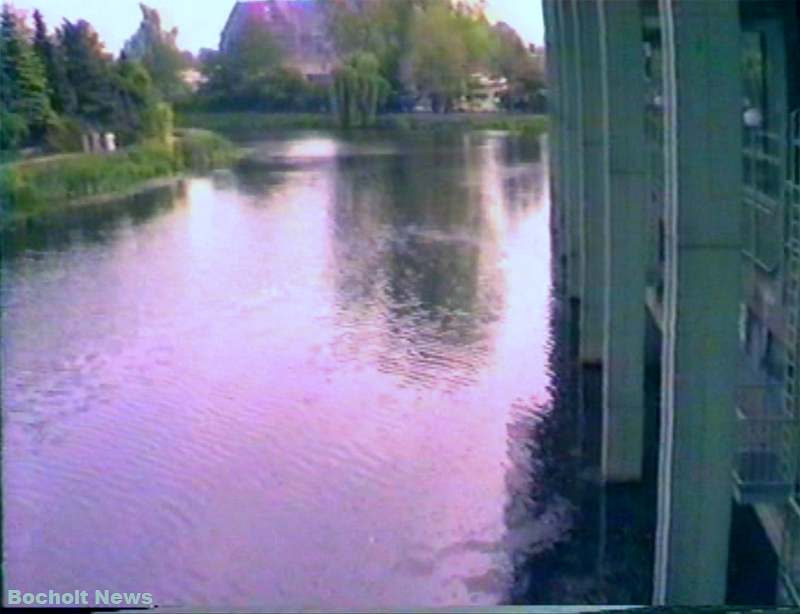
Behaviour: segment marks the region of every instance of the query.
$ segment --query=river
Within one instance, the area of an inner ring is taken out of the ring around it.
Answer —
[[[570,525],[570,504],[556,493],[535,507],[535,425],[551,395],[551,261],[545,147],[505,133],[337,137],[313,133],[257,142],[250,162],[239,169],[186,180],[111,204],[81,208],[4,238],[2,270],[3,507],[6,587],[29,591],[96,589],[151,592],[158,605],[362,608],[494,604],[508,601],[522,556],[563,539]]]

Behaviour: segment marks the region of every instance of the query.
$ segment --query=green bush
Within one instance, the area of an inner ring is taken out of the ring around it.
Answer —
[[[143,133],[146,138],[150,138],[163,143],[167,143],[173,132],[174,124],[174,114],[170,105],[162,102],[149,107],[143,115]]]
[[[82,147],[82,142],[81,138],[83,130],[81,125],[76,119],[65,117],[54,116],[48,123],[46,134],[46,141],[49,148],[57,152],[71,152],[80,151]]]
[[[187,170],[202,171],[229,165],[238,158],[238,151],[230,141],[210,131],[195,129],[181,131],[175,142],[176,156],[181,166]]]
[[[15,150],[28,138],[29,132],[27,123],[24,117],[19,114],[0,109],[0,150]]]

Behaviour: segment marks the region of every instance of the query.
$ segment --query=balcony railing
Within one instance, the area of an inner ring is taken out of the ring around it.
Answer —
[[[737,412],[737,444],[734,468],[734,495],[739,502],[745,504],[786,501],[792,492],[794,481],[794,467],[796,444],[796,421],[793,415],[785,410],[782,401],[782,390],[779,386],[767,384],[741,386],[738,393]]]

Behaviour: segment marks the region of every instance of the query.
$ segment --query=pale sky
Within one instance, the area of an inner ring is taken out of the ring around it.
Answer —
[[[97,29],[108,50],[116,53],[137,28],[141,18],[138,0],[10,0],[13,7],[31,12],[36,8],[41,11],[48,26],[51,30],[65,18],[70,20],[85,19]],[[178,43],[180,47],[196,53],[201,47],[217,48],[219,36],[235,0],[146,0],[146,4],[158,10],[165,28],[178,27],[179,31]],[[487,0],[488,12],[491,19],[505,21],[515,28],[526,41],[540,45],[543,41],[543,24],[541,12],[541,0]]]

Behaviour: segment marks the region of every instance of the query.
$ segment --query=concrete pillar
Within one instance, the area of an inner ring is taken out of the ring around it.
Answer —
[[[602,0],[600,14],[601,32],[602,89],[604,120],[604,153],[603,164],[605,219],[605,274],[604,303],[602,476],[608,482],[634,481],[641,479],[644,441],[644,360],[646,244],[646,218],[647,206],[644,125],[644,101],[645,91],[641,12],[637,1]]]
[[[545,30],[546,73],[548,94],[548,113],[550,124],[547,137],[550,185],[551,227],[555,229],[556,240],[554,257],[560,261],[566,257],[564,240],[566,228],[561,189],[561,161],[563,157],[560,151],[562,140],[561,134],[562,122],[560,107],[561,103],[559,92],[559,66],[561,55],[559,44],[560,31],[556,18],[555,0],[543,0],[542,6]]]
[[[581,240],[582,216],[581,197],[583,189],[582,134],[581,110],[582,104],[580,70],[580,41],[577,8],[575,0],[561,0],[557,3],[561,17],[563,32],[564,72],[562,82],[562,94],[563,112],[565,127],[565,145],[563,149],[565,155],[564,174],[567,215],[569,252],[567,259],[568,294],[571,299],[580,300],[581,288]]]
[[[604,197],[603,164],[604,154],[603,131],[603,112],[601,94],[603,77],[600,59],[600,25],[598,11],[599,3],[574,0],[579,22],[579,64],[582,99],[580,121],[582,126],[581,137],[583,179],[581,183],[580,204],[582,209],[581,248],[581,317],[580,321],[581,339],[580,356],[582,363],[590,365],[600,365],[602,361],[603,343],[604,279]]]
[[[664,322],[658,510],[654,598],[656,604],[723,604],[725,595],[731,509],[731,474],[735,429],[735,395],[738,348],[737,321],[740,297],[741,133],[741,89],[738,3],[660,0],[665,112],[665,267]]]
[[[557,165],[558,179],[556,184],[561,232],[558,249],[560,285],[565,290],[569,288],[571,243],[570,190],[570,173],[568,153],[569,141],[568,117],[570,101],[568,94],[569,90],[568,51],[565,46],[565,20],[563,3],[558,0],[549,0],[555,50],[557,54],[554,77],[557,121],[557,141],[558,155],[555,161]]]

